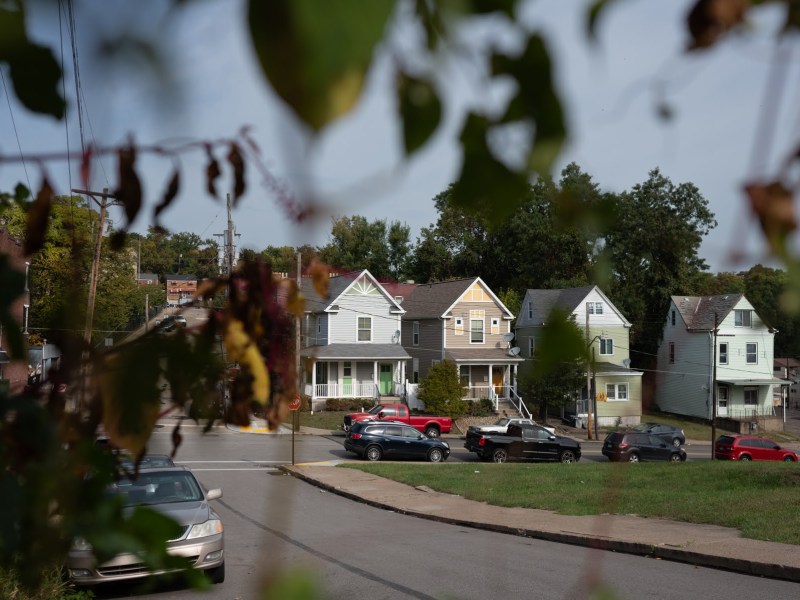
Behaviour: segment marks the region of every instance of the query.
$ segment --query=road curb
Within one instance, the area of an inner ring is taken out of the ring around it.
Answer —
[[[288,474],[327,491],[363,504],[401,514],[443,523],[571,545],[659,559],[751,575],[800,583],[800,568],[789,566],[714,555],[673,547],[605,538],[599,538],[577,533],[544,531],[530,528],[521,528],[489,523],[472,521],[400,508],[391,504],[366,498],[330,484],[322,482],[299,471],[295,466],[281,465],[279,469]]]

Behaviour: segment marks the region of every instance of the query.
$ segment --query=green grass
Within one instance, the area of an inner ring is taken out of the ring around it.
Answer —
[[[500,506],[546,509],[568,515],[629,514],[738,528],[744,537],[800,545],[800,465],[793,463],[746,463],[714,461],[676,464],[619,464],[605,463],[563,465],[559,464],[503,464],[483,463],[438,465],[418,464],[346,464],[339,468],[355,468],[414,486],[425,485],[435,490],[458,495],[468,499]]]
[[[344,415],[348,414],[352,411],[316,411],[313,415],[308,412],[299,412],[300,425],[303,426],[322,429],[335,430],[339,429],[343,421]],[[290,412],[285,422],[291,424],[292,416]]]

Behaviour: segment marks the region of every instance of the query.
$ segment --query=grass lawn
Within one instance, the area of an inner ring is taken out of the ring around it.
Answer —
[[[314,428],[334,430],[339,429],[343,421],[343,417],[352,411],[316,411],[313,415],[308,412],[299,412],[300,425]],[[284,422],[291,425],[292,419],[291,412]]]
[[[421,463],[346,464],[337,468],[355,468],[415,486],[424,485],[436,490],[495,505],[544,509],[570,515],[627,514],[738,528],[745,537],[800,545],[800,466],[796,463],[747,463],[711,461],[675,464],[624,464],[601,463],[564,465],[558,464],[506,464],[482,463],[433,465]]]

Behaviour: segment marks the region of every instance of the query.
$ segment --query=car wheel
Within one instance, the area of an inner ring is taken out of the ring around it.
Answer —
[[[628,460],[628,461],[632,463],[636,463],[640,462],[640,458],[638,454],[634,452],[629,455]]]
[[[559,459],[561,463],[570,464],[568,463],[578,462],[575,453],[571,450],[563,450],[559,455]]]
[[[432,427],[428,427],[425,431],[425,435],[430,438],[435,438],[439,437],[440,433],[438,429],[436,427],[430,426]]]
[[[676,447],[680,447],[682,443],[680,439],[678,438],[674,438],[672,441],[673,446]]]
[[[506,450],[502,448],[498,448],[493,452],[492,459],[495,463],[506,463],[508,456]]]
[[[438,448],[434,448],[429,451],[428,456],[428,461],[434,463],[443,462],[444,458],[442,450]]]
[[[365,453],[365,457],[370,461],[380,461],[382,457],[382,452],[381,447],[373,445],[368,447]]]
[[[746,455],[741,455],[739,458],[740,461],[743,461],[748,462],[752,460],[750,456],[745,454]]]
[[[670,461],[673,462],[681,462],[682,458],[680,454],[678,453],[672,453],[670,457]]]
[[[791,456],[787,456],[783,458],[784,462],[794,462],[794,460]]]
[[[224,582],[225,578],[225,564],[224,562],[216,568],[211,569],[207,571],[211,581],[214,584],[220,584]]]

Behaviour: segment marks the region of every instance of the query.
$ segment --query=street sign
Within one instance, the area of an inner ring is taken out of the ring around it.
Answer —
[[[301,405],[301,399],[299,395],[296,395],[292,401],[290,401],[289,405],[289,409],[293,411],[295,411],[299,409]]]
[[[600,390],[597,394],[597,400],[603,402],[607,401],[607,396],[605,392]]]

